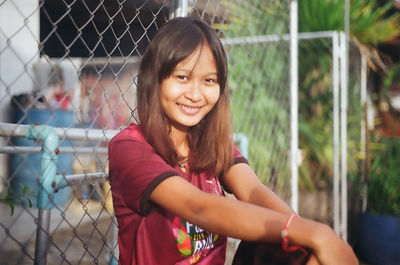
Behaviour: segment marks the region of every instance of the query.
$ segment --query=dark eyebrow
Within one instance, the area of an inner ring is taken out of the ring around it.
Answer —
[[[205,74],[207,75],[218,75],[218,73],[216,72],[211,72],[209,73]]]
[[[173,72],[180,71],[188,73],[191,73],[192,72],[191,68],[190,70],[182,68],[175,68]]]
[[[182,72],[190,74],[194,71],[188,69],[182,68],[175,68],[173,72],[181,71]],[[203,76],[214,75],[218,76],[218,72],[209,72],[205,74],[206,75]]]

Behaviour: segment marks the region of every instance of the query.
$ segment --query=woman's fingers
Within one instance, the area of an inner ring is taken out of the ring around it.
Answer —
[[[319,261],[318,260],[315,255],[312,254],[307,262],[306,265],[321,265]]]

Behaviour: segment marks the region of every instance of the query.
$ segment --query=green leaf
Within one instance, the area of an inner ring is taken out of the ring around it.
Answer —
[[[14,213],[14,207],[15,209],[14,203],[12,199],[8,198],[7,201],[7,202],[9,206],[11,211],[10,215],[12,216]]]
[[[400,34],[400,14],[396,14],[388,15],[388,12],[392,6],[391,0],[382,6],[378,6],[375,0],[350,0],[350,31],[351,35],[364,45],[372,46],[376,46],[380,43],[390,40]],[[299,32],[326,31],[331,30],[344,31],[344,0],[303,0],[299,2]]]

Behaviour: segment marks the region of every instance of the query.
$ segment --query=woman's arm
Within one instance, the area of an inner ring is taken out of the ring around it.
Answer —
[[[223,178],[223,182],[228,189],[234,194],[237,199],[246,202],[287,214],[290,214],[294,212],[284,201],[271,190],[260,181],[254,172],[248,164],[240,163],[233,166],[232,167]]]
[[[237,238],[249,241],[280,242],[281,238],[281,232],[289,215],[263,207],[237,200],[233,200],[203,192],[180,177],[171,177],[163,181],[155,188],[150,196],[151,200],[162,207],[171,211],[194,224],[195,224],[210,232],[218,233]],[[358,264],[356,259],[350,247],[346,244],[327,226],[313,221],[301,218],[298,218],[293,221],[288,230],[289,238],[290,243],[307,247],[313,249],[322,264],[348,265]]]
[[[224,177],[223,182],[231,192],[232,191],[237,199],[263,207],[287,214],[292,214],[294,211],[278,196],[271,190],[261,182],[249,165],[244,163],[240,163],[233,166]],[[313,252],[307,264],[308,265],[313,265],[320,264],[316,258]]]
[[[244,163],[240,163],[233,166],[224,177],[223,181],[226,187],[234,194],[237,199],[253,204],[287,214],[291,214],[295,212],[278,196],[270,189],[262,183],[248,164]],[[320,264],[313,253],[309,258],[307,265],[316,265]]]

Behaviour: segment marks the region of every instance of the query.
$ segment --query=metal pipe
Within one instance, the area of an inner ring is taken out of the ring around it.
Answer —
[[[140,56],[130,56],[126,57],[118,56],[114,56],[110,57],[99,57],[81,58],[81,65],[88,66],[109,65],[119,65],[123,64],[124,65],[135,64],[139,64],[140,60]]]
[[[59,140],[57,135],[52,127],[43,125],[36,126],[31,124],[26,130],[26,138],[36,140],[43,140],[41,156],[40,181],[38,193],[38,208],[45,209],[49,209],[53,208],[54,188],[53,182],[56,181],[57,155],[56,150],[58,147]]]
[[[338,33],[335,31],[320,31],[318,32],[303,32],[298,34],[298,38],[301,39],[315,39],[328,38],[332,38],[334,34]]]
[[[111,140],[120,130],[109,130],[93,129],[71,128],[59,128],[54,127],[53,129],[56,134],[60,139],[65,140],[87,140],[94,141],[107,142]],[[19,137],[25,137],[25,130],[32,125],[25,125],[6,123],[0,123],[0,136]]]
[[[67,186],[77,186],[85,184],[89,184],[92,185],[108,181],[108,172],[97,172],[95,173],[88,173],[78,174],[68,175],[64,176],[65,182],[60,183],[57,187],[59,189],[63,188]]]
[[[290,160],[291,164],[291,175],[292,179],[291,186],[291,206],[294,211],[298,212],[298,168],[299,164],[298,147],[298,23],[297,13],[298,11],[298,4],[296,0],[292,0],[290,4],[290,89],[291,95],[290,99],[291,103],[291,158]]]
[[[348,84],[348,70],[347,66],[348,62],[348,52],[347,37],[345,33],[341,32],[340,38],[342,58],[341,63],[341,101],[341,105],[340,109],[341,113],[341,220],[341,226],[342,236],[343,240],[347,241],[347,106]]]
[[[340,56],[339,51],[339,33],[335,32],[332,39],[333,67],[332,75],[333,85],[333,201],[333,220],[334,230],[339,236],[340,232],[340,225],[339,202],[339,196],[340,198],[339,189],[340,170],[339,157],[339,94],[339,56]]]
[[[291,37],[290,34],[284,34],[280,35],[276,34],[270,34],[272,35],[267,35],[249,36],[245,37],[225,38],[221,38],[222,44],[227,46],[231,45],[250,44],[264,43],[277,42],[284,40],[285,41],[289,41]],[[313,39],[327,38],[331,38],[336,31],[320,31],[322,32],[302,33],[298,33],[298,40]]]
[[[38,222],[36,236],[35,252],[34,263],[36,265],[45,265],[47,262],[47,255],[49,243],[50,217],[51,213],[49,209],[40,209],[39,207],[38,212]]]
[[[120,131],[116,130],[108,130],[92,129],[70,128],[54,128],[57,134],[59,135],[60,139],[73,140],[87,140],[104,142],[108,142]]]
[[[22,125],[7,123],[1,123],[0,121],[0,136],[8,136],[21,137],[25,137],[25,132],[26,128],[30,125]]]
[[[172,3],[171,6],[172,11],[170,13],[170,19],[176,18],[179,17],[184,17],[188,16],[188,0],[177,0],[173,1],[169,1]]]
[[[110,265],[118,265],[119,250],[118,243],[118,230],[117,225],[113,225],[112,231],[111,248],[113,249],[111,252],[111,254]],[[115,223],[116,224],[117,222],[117,220],[114,214],[111,221]]]
[[[60,154],[66,153],[79,154],[107,154],[108,151],[107,148],[101,147],[58,147]],[[42,148],[38,146],[0,146],[0,153],[16,154],[25,153],[23,154],[32,153],[40,153]]]
[[[349,71],[350,33],[350,0],[345,0],[344,31],[343,35],[344,49],[343,77],[344,87],[343,85],[342,100],[343,109],[342,116],[342,132],[343,130],[342,139],[342,229],[342,238],[347,242],[347,217],[348,213],[347,200],[347,117],[348,105],[347,101],[348,93],[348,81]]]

